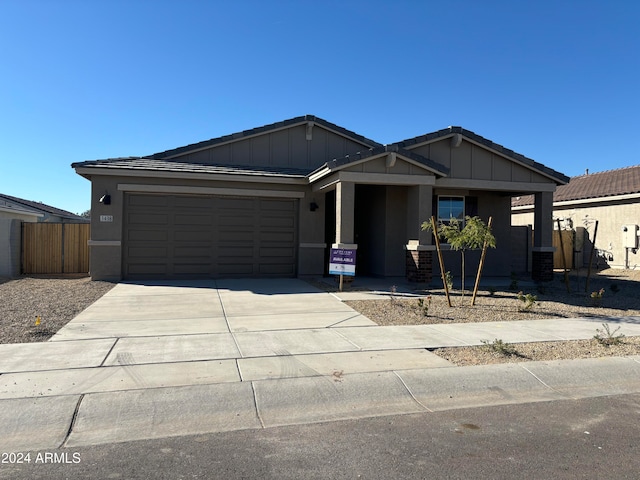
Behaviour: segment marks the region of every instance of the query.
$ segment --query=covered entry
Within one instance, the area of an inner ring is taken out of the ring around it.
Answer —
[[[123,249],[123,274],[125,278],[164,278],[205,276],[226,277],[241,276],[264,277],[292,277],[296,275],[297,200],[286,198],[178,195],[125,193]]]

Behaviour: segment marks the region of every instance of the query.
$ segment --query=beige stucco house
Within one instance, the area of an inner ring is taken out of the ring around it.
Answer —
[[[335,245],[357,249],[357,275],[404,276],[414,281],[429,282],[437,271],[432,234],[420,230],[421,223],[433,215],[448,220],[453,216],[478,215],[485,220],[492,215],[499,248],[488,255],[486,269],[490,275],[509,276],[511,269],[510,248],[511,196],[534,194],[536,235],[533,247],[533,278],[546,279],[552,275],[551,215],[553,191],[569,180],[564,175],[458,126],[391,144],[384,145],[314,116],[308,115],[143,157],[120,158],[73,163],[72,168],[92,182],[91,274],[94,279],[256,276],[314,277],[327,272],[329,247]],[[458,256],[450,255],[447,261],[455,262]]]
[[[571,178],[568,184],[559,186],[554,194],[553,205],[554,226],[557,230],[557,220],[560,219],[560,228],[575,231],[575,243],[573,265],[579,267],[588,265],[589,259],[592,249],[596,220],[598,225],[595,241],[593,265],[617,268],[640,268],[640,254],[638,250],[638,235],[640,223],[640,166],[636,165],[624,168],[594,173],[589,173]],[[534,198],[530,196],[516,196],[512,202],[512,225],[534,225]]]

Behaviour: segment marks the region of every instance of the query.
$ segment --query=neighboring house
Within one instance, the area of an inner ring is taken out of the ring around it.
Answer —
[[[536,198],[536,236],[533,248],[533,278],[548,279],[552,276],[552,243],[551,212],[553,191],[569,180],[564,175],[460,127],[451,127],[386,146],[319,118],[308,115],[147,156],[88,161],[72,164],[75,171],[92,182],[91,275],[94,279],[254,276],[314,277],[327,272],[329,248],[334,245],[344,248],[357,248],[357,275],[404,276],[413,281],[429,282],[439,270],[432,235],[419,227],[434,214],[444,220],[467,215],[492,216],[498,250],[487,255],[486,274],[507,277],[511,271],[510,234],[511,196],[533,194]],[[458,254],[447,256],[447,270],[455,271]]]
[[[595,246],[594,265],[618,268],[637,268],[640,264],[640,256],[638,252],[638,227],[640,223],[640,165],[594,173],[589,173],[571,178],[568,184],[558,187],[553,197],[553,210],[554,224],[558,229],[555,220],[560,219],[561,229],[574,229],[576,233],[576,254],[575,263],[577,267],[588,265],[595,228],[595,222],[598,222]],[[521,225],[534,224],[533,199],[531,195],[512,198],[512,225]]]
[[[11,277],[20,274],[21,256],[21,226],[23,222],[75,223],[85,223],[89,221],[70,212],[39,203],[7,195],[0,194],[0,276]]]

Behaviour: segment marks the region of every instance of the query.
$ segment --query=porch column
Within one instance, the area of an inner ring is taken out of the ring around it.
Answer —
[[[353,249],[357,248],[354,242],[354,218],[355,196],[355,184],[352,182],[345,182],[339,181],[336,185],[336,237],[335,242],[337,246],[334,248],[349,248]]]
[[[552,242],[553,224],[553,192],[537,192],[535,196],[534,225],[534,242],[532,250],[532,278],[536,281],[549,281],[553,280],[553,256],[555,249]]]
[[[422,222],[429,222],[432,215],[433,186],[427,185],[409,186],[407,198],[407,235],[408,241],[405,247],[406,253],[406,277],[408,281],[423,283],[431,283],[433,271],[433,253],[435,248],[432,244],[432,232],[421,230]]]

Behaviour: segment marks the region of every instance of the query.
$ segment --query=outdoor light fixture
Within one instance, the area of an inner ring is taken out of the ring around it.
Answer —
[[[310,204],[310,210],[311,212],[315,212],[319,207],[319,205],[314,201],[313,200]]]
[[[110,205],[111,201],[111,196],[107,193],[106,193],[100,198],[99,202],[105,205]]]

